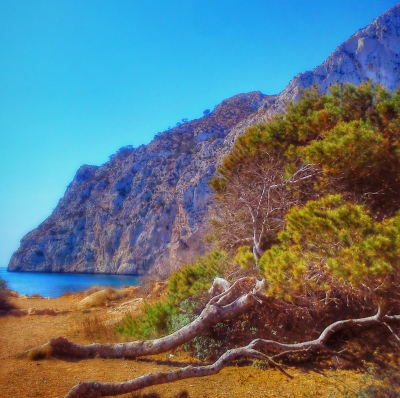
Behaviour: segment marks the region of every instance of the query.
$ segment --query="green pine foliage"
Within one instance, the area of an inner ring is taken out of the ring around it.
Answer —
[[[182,305],[182,303],[189,299],[198,301],[208,290],[211,286],[214,278],[223,274],[224,270],[229,267],[228,258],[227,254],[222,251],[216,250],[203,257],[199,257],[193,264],[184,266],[171,274],[168,283],[166,295],[158,302],[145,304],[140,315],[136,318],[129,315],[116,325],[117,332],[123,336],[139,338],[144,339],[157,337],[171,332],[176,330],[176,324],[182,325],[182,319],[187,319],[187,323],[192,317],[193,307],[189,305]],[[190,307],[190,314],[187,313]]]
[[[273,167],[273,157],[278,167],[283,157],[286,163],[281,180],[289,179],[303,165],[311,165],[315,171],[312,190],[309,185],[288,186],[286,190],[296,189],[299,199],[297,206],[288,211],[277,236],[279,243],[274,245],[273,238],[264,247],[265,252],[259,262],[261,273],[269,283],[268,295],[292,301],[301,298],[312,306],[321,305],[330,300],[351,300],[355,303],[372,306],[387,303],[398,305],[399,299],[394,293],[398,288],[399,238],[400,176],[400,91],[393,93],[369,81],[357,87],[350,85],[333,85],[328,94],[320,94],[317,87],[305,92],[297,104],[288,104],[286,112],[273,118],[268,124],[251,127],[236,142],[232,151],[224,160],[218,175],[211,184],[215,190],[217,201],[223,204],[234,175],[236,185],[239,175],[246,179],[244,171],[251,165],[261,171],[267,164]],[[235,262],[243,268],[250,268],[252,245],[238,247]],[[251,180],[242,186],[251,187]]]
[[[217,276],[221,276],[229,266],[229,259],[226,253],[220,250],[216,250],[203,257],[199,257],[193,265],[184,266],[171,274],[168,281],[167,294],[168,299],[172,304],[177,305],[187,298],[198,298],[207,291],[211,287],[213,279]]]
[[[289,104],[286,113],[274,117],[269,124],[251,127],[242,136],[238,138],[232,151],[224,160],[219,172],[219,177],[211,182],[218,195],[219,200],[224,200],[223,193],[233,173],[239,173],[246,164],[255,163],[262,165],[262,160],[267,156],[285,156],[288,162],[287,170],[297,170],[292,164],[299,160],[305,163],[311,163],[321,169],[318,188],[329,186],[330,194],[339,191],[343,193],[351,192],[369,203],[373,203],[390,211],[399,207],[398,197],[400,193],[399,175],[400,165],[400,90],[395,93],[391,93],[379,85],[375,86],[369,81],[357,87],[350,85],[333,85],[329,94],[320,95],[317,88],[305,92],[297,104]]]
[[[321,299],[332,299],[345,296],[371,305],[371,303],[385,305],[399,301],[396,292],[399,286],[400,242],[400,213],[381,222],[374,221],[367,210],[362,206],[344,202],[340,195],[331,195],[317,201],[309,201],[303,208],[291,208],[286,217],[286,229],[279,234],[280,243],[264,253],[260,261],[260,266],[269,285],[269,294],[291,300],[300,297],[304,298],[308,296],[316,303]]]
[[[251,127],[237,140],[232,151],[224,160],[218,175],[210,184],[216,192],[217,204],[227,204],[232,181],[237,184],[238,176],[244,180],[243,187],[251,186],[245,171],[251,164],[255,171],[260,173],[267,167],[281,167],[282,158],[286,162],[281,181],[287,180],[292,176],[304,165],[311,165],[314,169],[314,178],[307,180],[307,184],[292,186],[288,184],[287,190],[289,201],[294,189],[297,194],[297,205],[304,204],[309,200],[314,200],[330,194],[340,193],[347,200],[354,204],[363,203],[371,212],[371,217],[380,220],[394,215],[400,206],[400,90],[394,93],[388,91],[380,85],[373,85],[370,80],[357,87],[350,85],[333,85],[328,94],[319,94],[317,87],[305,92],[297,104],[288,104],[285,114],[275,116],[268,124]],[[274,237],[265,235],[263,250],[269,249]],[[223,226],[224,220],[219,220],[219,226]],[[223,242],[227,240],[225,230]],[[231,214],[236,211],[232,207]]]
[[[237,251],[237,253],[234,259],[234,263],[236,264],[243,269],[248,270],[256,267],[255,259],[253,254],[248,246],[240,246]]]

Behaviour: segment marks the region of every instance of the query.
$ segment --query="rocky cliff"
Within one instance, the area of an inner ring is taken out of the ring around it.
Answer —
[[[247,119],[263,105],[273,102],[274,98],[255,92],[247,94],[241,94],[224,101],[212,112],[200,119],[188,122],[156,136],[150,144],[136,148],[126,147],[120,149],[109,161],[100,167],[84,165],[80,168],[51,216],[22,239],[21,246],[11,259],[9,270],[56,272],[87,272],[133,274],[142,274],[155,265],[159,266],[178,265],[193,258],[204,251],[203,239],[207,210],[214,196],[208,184],[219,161],[224,140],[237,124]]]
[[[301,91],[313,85],[319,85],[321,93],[327,91],[333,83],[349,83],[357,85],[370,78],[376,83],[380,83],[393,91],[398,87],[400,80],[400,5],[397,5],[376,19],[365,28],[358,31],[345,42],[338,46],[324,63],[312,70],[296,75],[280,95],[275,105],[270,111],[275,112],[282,112],[286,101],[292,101],[297,99]]]
[[[22,239],[20,248],[13,255],[9,265],[9,271],[86,272],[132,274],[144,274],[150,269],[174,268],[204,252],[205,248],[203,237],[207,229],[208,209],[213,200],[213,194],[208,183],[224,155],[229,152],[236,137],[244,132],[246,128],[256,123],[264,122],[274,114],[283,111],[287,101],[296,101],[301,90],[318,83],[321,91],[325,91],[334,83],[349,83],[358,84],[368,78],[393,90],[398,87],[400,80],[400,4],[376,19],[367,27],[359,31],[338,47],[324,63],[313,70],[297,75],[279,96],[267,96],[257,92],[237,95],[223,102],[203,118],[185,123],[156,136],[149,145],[136,148],[123,147],[106,163],[99,167],[85,165],[81,167],[51,216]]]

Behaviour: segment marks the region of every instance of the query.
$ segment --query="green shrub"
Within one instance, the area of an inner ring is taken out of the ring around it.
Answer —
[[[318,298],[332,298],[342,295],[354,297],[367,303],[398,305],[400,300],[396,294],[399,286],[400,240],[400,212],[394,217],[380,222],[373,220],[365,207],[344,202],[340,195],[332,195],[316,201],[311,201],[301,208],[291,208],[286,217],[286,229],[278,235],[282,243],[265,252],[259,262],[269,286],[269,294],[290,300],[297,295],[313,295],[315,303]]]
[[[211,337],[209,333],[204,333],[203,335],[197,336],[190,342],[186,344],[186,350],[191,351],[198,360],[204,361],[216,358],[221,355],[221,351],[223,347],[223,342],[216,340]]]
[[[390,365],[386,364],[385,368],[369,368],[366,373],[362,374],[360,380],[365,387],[358,389],[355,395],[358,398],[370,398],[377,397],[398,398],[400,395],[400,365]]]
[[[196,303],[199,303],[198,299],[205,294],[212,284],[213,279],[217,276],[222,274],[228,265],[228,257],[226,253],[221,251],[216,250],[203,257],[199,257],[194,264],[185,266],[171,274],[168,283],[166,295],[161,301],[154,303],[147,303],[143,306],[141,314],[137,317],[133,317],[129,315],[116,325],[116,331],[120,334],[126,337],[134,336],[132,337],[144,339],[152,338],[172,332],[180,328],[194,319],[194,312],[195,302],[191,299],[197,299]]]
[[[195,311],[196,305],[195,301],[192,299],[185,299],[180,303],[179,310],[170,314],[169,321],[169,331],[172,332],[179,330],[186,325],[193,321],[196,317]]]
[[[167,296],[172,303],[177,305],[185,299],[191,297],[198,297],[205,293],[211,286],[213,279],[217,276],[221,276],[229,266],[229,257],[224,251],[215,250],[202,257],[198,257],[194,264],[184,266],[178,270],[172,273],[168,281]]]
[[[125,337],[133,337],[141,339],[147,339],[156,337],[160,335],[168,333],[169,320],[171,316],[175,311],[168,300],[164,300],[153,304],[145,303],[142,308],[142,312],[139,316],[135,317],[129,314],[120,322],[116,324],[116,332]]]

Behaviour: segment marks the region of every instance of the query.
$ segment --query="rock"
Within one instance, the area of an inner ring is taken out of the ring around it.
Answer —
[[[273,106],[269,109],[269,113],[280,112],[284,110],[286,101],[295,101],[302,90],[318,84],[321,92],[326,92],[333,83],[349,83],[357,85],[364,81],[370,79],[376,83],[382,84],[393,91],[398,88],[400,80],[400,59],[399,55],[400,43],[400,5],[397,5],[376,19],[365,28],[358,31],[345,42],[338,46],[324,63],[311,71],[301,73],[294,77],[290,83],[278,97]]]
[[[76,308],[79,310],[83,310],[95,307],[105,306],[109,301],[115,301],[127,296],[128,292],[124,290],[117,290],[109,288],[107,289],[100,290],[91,294],[83,299],[77,303]]]
[[[100,291],[93,293],[79,301],[76,306],[78,310],[81,310],[104,305],[107,300],[108,294],[106,290],[100,290]]]
[[[165,274],[204,253],[206,249],[203,239],[208,229],[208,212],[214,198],[209,182],[223,158],[231,149],[236,138],[250,126],[268,121],[273,115],[284,110],[288,101],[296,101],[302,89],[318,84],[321,92],[326,92],[333,83],[351,83],[358,84],[367,79],[383,84],[393,91],[400,83],[399,55],[400,43],[400,5],[397,5],[340,45],[323,64],[311,71],[298,74],[278,96],[268,96],[258,92],[237,95],[224,101],[201,119],[190,121],[157,135],[151,143],[137,148],[123,147],[106,163],[99,167],[85,165],[80,168],[53,213],[41,224],[22,239],[20,247],[13,255],[8,267],[10,271],[75,272],[143,275],[150,270]]]
[[[123,314],[135,312],[139,310],[142,306],[144,303],[144,299],[142,298],[136,298],[134,299],[126,302],[122,304],[116,308],[109,310],[108,313],[113,314]]]
[[[19,249],[11,259],[9,270],[19,271],[113,273],[142,275],[155,266],[163,267],[188,262],[206,251],[203,239],[207,226],[204,222],[214,194],[208,184],[215,171],[215,165],[219,163],[223,139],[236,125],[258,109],[267,97],[258,92],[241,94],[224,101],[210,115],[181,125],[158,135],[149,145],[136,148],[123,148],[101,167],[82,166],[51,216],[38,227],[23,238]],[[203,131],[208,132],[197,142],[194,135],[199,136]]]

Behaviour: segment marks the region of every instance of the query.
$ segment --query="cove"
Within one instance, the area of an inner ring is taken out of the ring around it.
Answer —
[[[4,279],[7,283],[7,287],[21,294],[28,294],[26,295],[38,294],[44,297],[48,297],[55,298],[68,292],[74,293],[80,291],[84,291],[93,286],[104,286],[116,288],[120,288],[126,286],[134,286],[138,285],[140,281],[140,277],[134,276],[129,276],[102,274],[49,273],[25,272],[7,272],[7,267],[0,267],[0,278]]]

